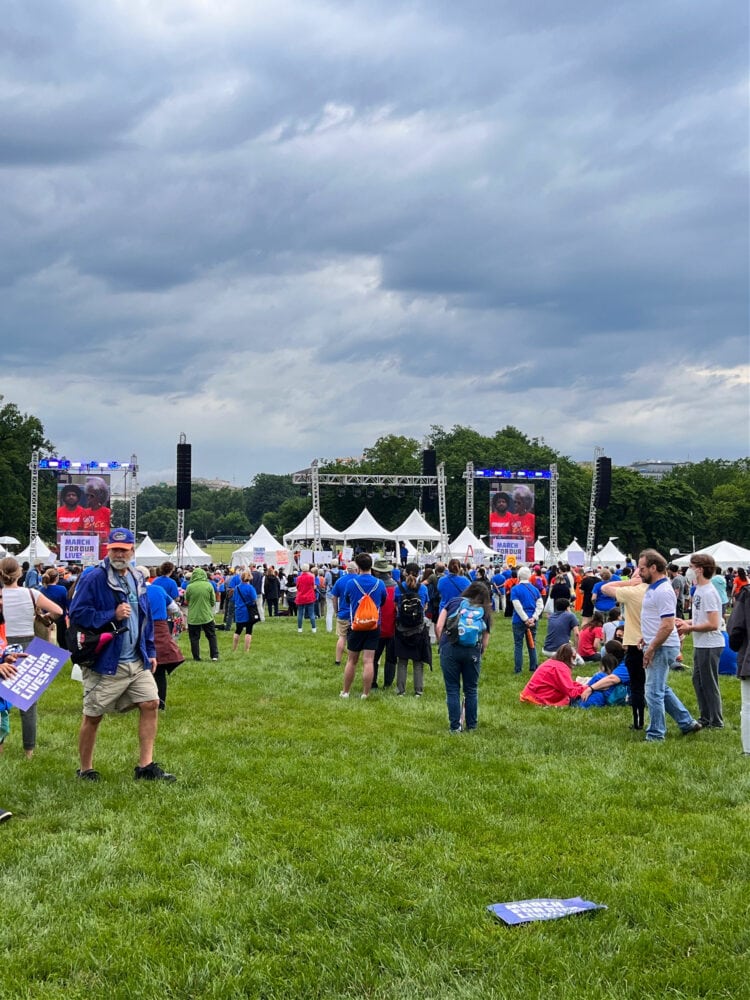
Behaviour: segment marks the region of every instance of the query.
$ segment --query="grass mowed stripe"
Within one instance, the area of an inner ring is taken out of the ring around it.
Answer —
[[[739,753],[739,682],[721,677],[727,729],[683,738],[672,725],[665,745],[649,745],[628,729],[630,709],[591,711],[540,709],[517,702],[522,679],[513,675],[510,624],[497,617],[480,684],[480,721],[477,733],[450,737],[438,659],[421,699],[379,690],[367,701],[338,698],[342,673],[333,663],[334,637],[296,632],[295,622],[282,618],[257,625],[250,654],[231,653],[231,635],[220,632],[221,661],[184,664],[172,677],[155,756],[180,779],[173,785],[134,782],[136,717],[104,719],[97,746],[98,785],[74,780],[81,686],[61,677],[41,701],[38,751],[32,762],[23,760],[17,712],[1,763],[3,804],[15,817],[2,827],[0,885],[3,900],[1,997],[262,997],[267,998],[740,997],[750,979],[747,908],[750,771]],[[486,904],[530,897],[580,895],[609,906],[606,912],[507,929],[485,912]],[[688,671],[671,679],[688,706],[695,702]]]

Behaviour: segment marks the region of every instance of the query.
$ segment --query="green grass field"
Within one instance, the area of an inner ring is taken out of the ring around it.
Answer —
[[[74,779],[81,690],[66,668],[39,705],[39,746],[32,762],[24,760],[17,712],[0,765],[0,804],[15,813],[0,829],[2,910],[2,998],[348,998],[737,998],[749,995],[748,848],[750,769],[739,751],[739,681],[722,677],[727,729],[683,738],[672,725],[665,745],[644,744],[629,728],[629,708],[592,711],[541,709],[519,704],[509,624],[497,618],[480,685],[480,728],[473,734],[449,737],[441,674],[428,672],[423,699],[378,690],[368,702],[339,700],[340,670],[334,664],[334,640],[324,632],[299,634],[287,618],[259,624],[249,656],[229,652],[230,636],[221,632],[221,662],[186,663],[171,678],[168,711],[162,716],[156,758],[180,777],[176,785],[134,783],[136,716],[104,719],[94,765],[103,773],[98,785]],[[550,922],[507,928],[486,913],[487,904],[532,897],[576,895],[605,904],[608,910]],[[674,676],[674,687],[692,709],[695,702],[688,672]]]

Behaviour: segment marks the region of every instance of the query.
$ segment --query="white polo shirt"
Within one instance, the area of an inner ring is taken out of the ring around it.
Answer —
[[[676,596],[668,578],[665,576],[649,586],[644,594],[641,612],[641,630],[644,642],[648,645],[652,643],[662,624],[662,619],[670,617],[674,618],[676,614]],[[679,648],[679,637],[674,623],[671,632],[663,646]]]

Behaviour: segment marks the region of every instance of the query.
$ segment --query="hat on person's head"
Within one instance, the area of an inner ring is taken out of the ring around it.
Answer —
[[[111,530],[108,537],[107,547],[120,546],[133,546],[135,542],[134,534],[128,529],[123,527],[119,527]]]
[[[387,560],[382,558],[374,560],[372,568],[374,573],[390,574],[393,568],[391,563]]]
[[[523,566],[518,569],[518,579],[524,582],[529,580],[531,576],[531,572],[529,568],[525,566]]]

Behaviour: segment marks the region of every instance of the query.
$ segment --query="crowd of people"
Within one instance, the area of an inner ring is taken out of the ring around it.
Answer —
[[[743,753],[750,755],[750,589],[745,568],[723,575],[710,556],[694,554],[685,573],[652,548],[622,566],[578,569],[565,564],[472,566],[455,559],[423,567],[404,556],[401,566],[361,551],[347,564],[334,561],[320,567],[296,560],[288,566],[220,567],[178,569],[171,561],[145,571],[133,565],[134,537],[128,528],[116,528],[108,534],[106,559],[93,568],[21,566],[10,556],[0,561],[2,605],[0,678],[12,677],[34,634],[67,646],[71,629],[99,641],[101,652],[82,663],[83,715],[79,737],[79,780],[99,781],[92,759],[103,714],[138,710],[139,763],[134,772],[136,780],[177,780],[153,759],[159,711],[166,708],[169,675],[186,659],[176,640],[186,624],[192,660],[201,663],[201,640],[205,639],[211,661],[219,661],[217,630],[233,631],[231,650],[250,653],[255,624],[284,615],[296,618],[297,632],[317,634],[319,621],[335,639],[335,664],[343,670],[340,698],[349,699],[361,666],[361,700],[380,686],[406,696],[410,663],[414,697],[423,697],[425,665],[431,666],[435,646],[444,682],[450,734],[477,729],[482,658],[490,640],[494,613],[511,618],[514,672],[521,676],[526,659],[530,676],[518,697],[526,704],[587,709],[629,704],[633,730],[644,730],[648,743],[665,740],[669,715],[684,735],[725,726],[717,668],[726,644],[737,652],[737,673],[742,682],[741,732]],[[693,642],[693,680],[698,716],[694,717],[668,684],[670,671],[683,669],[681,647],[688,634]],[[29,758],[36,747],[37,705],[21,714],[22,744]],[[9,731],[9,704],[0,702],[0,753]],[[537,654],[537,631],[546,622],[541,663]]]

